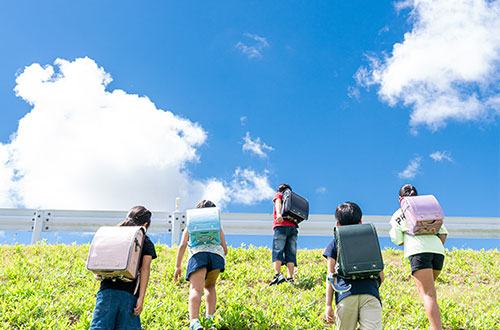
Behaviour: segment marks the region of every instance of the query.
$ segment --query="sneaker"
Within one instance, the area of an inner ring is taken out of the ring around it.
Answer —
[[[282,282],[286,281],[286,280],[283,274],[279,273],[279,274],[274,275],[273,279],[270,284],[270,286],[277,284],[284,283]]]
[[[292,285],[295,285],[294,279],[292,278],[287,278],[286,281]]]
[[[198,320],[197,320],[190,325],[189,330],[203,330],[203,328]]]

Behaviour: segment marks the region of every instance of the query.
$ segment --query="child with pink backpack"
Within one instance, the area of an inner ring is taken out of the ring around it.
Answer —
[[[150,276],[151,261],[157,257],[154,245],[146,233],[150,225],[152,213],[143,206],[135,206],[128,211],[127,218],[115,227],[102,227],[94,237],[87,262],[87,268],[93,271],[97,278],[101,279],[100,288],[97,294],[95,307],[91,323],[90,330],[135,329],[142,330],[140,316],[144,307],[144,300]],[[122,266],[122,260],[127,262]],[[123,266],[123,271],[117,271]],[[124,242],[127,247],[123,249]]]
[[[441,319],[434,282],[442,270],[445,254],[444,245],[448,232],[442,223],[444,216],[440,206],[434,196],[430,195],[419,196],[416,189],[413,185],[407,184],[400,189],[399,200],[401,207],[393,215],[390,221],[391,227],[390,234],[392,242],[404,247],[404,256],[408,258],[410,262],[412,274],[420,297],[423,302],[426,313],[433,330],[438,330],[442,329]]]

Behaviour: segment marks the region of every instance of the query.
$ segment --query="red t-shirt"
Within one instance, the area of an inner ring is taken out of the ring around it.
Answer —
[[[282,193],[278,192],[279,193],[276,193],[273,199],[273,214],[274,218],[273,223],[273,229],[278,226],[291,226],[296,227],[296,225],[292,222],[286,219],[285,220],[284,218],[282,223],[278,223],[276,220],[277,216],[275,204],[275,202],[278,198],[279,199],[282,201]]]

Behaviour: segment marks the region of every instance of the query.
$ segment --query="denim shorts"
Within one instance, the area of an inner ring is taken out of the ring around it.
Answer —
[[[198,252],[191,257],[188,262],[186,273],[186,280],[190,281],[189,280],[190,274],[200,269],[207,269],[207,274],[213,270],[221,269],[219,271],[223,272],[225,268],[225,262],[224,258],[217,254],[209,252]]]
[[[137,297],[126,291],[111,289],[105,289],[97,293],[96,303],[92,319],[91,325],[89,330],[109,330],[113,329],[122,330],[140,330],[141,326],[140,317],[135,315],[133,310],[136,306],[137,301]]]
[[[295,266],[297,266],[296,260],[297,244],[297,239],[298,231],[296,227],[292,226],[277,226],[274,230],[273,238],[272,257],[273,262],[277,261],[281,261],[282,264],[290,263],[294,263]]]
[[[444,261],[444,255],[435,253],[421,253],[409,256],[410,265],[412,274],[416,271],[421,269],[425,269],[442,270],[443,265]]]

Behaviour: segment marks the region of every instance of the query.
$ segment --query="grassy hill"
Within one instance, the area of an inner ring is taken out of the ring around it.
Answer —
[[[34,246],[0,246],[0,329],[88,329],[99,284],[84,267],[89,245],[39,245]],[[217,287],[218,297],[216,329],[332,329],[323,319],[326,263],[320,250],[299,250],[298,255],[299,266],[296,273],[296,285],[292,286],[287,283],[271,287],[267,286],[272,277],[271,257],[268,248],[230,248],[226,263],[227,268]],[[488,251],[454,250],[447,253],[444,269],[437,282],[438,297],[445,329],[500,329],[500,255],[498,250]],[[173,282],[175,250],[157,244],[158,259],[153,262],[153,269],[142,318],[144,329],[182,329],[188,326],[188,283],[184,281],[177,283]],[[386,267],[386,280],[380,289],[383,302],[383,323],[385,329],[427,329],[429,325],[411,277],[408,262],[403,257],[401,251],[387,250],[383,252]]]

